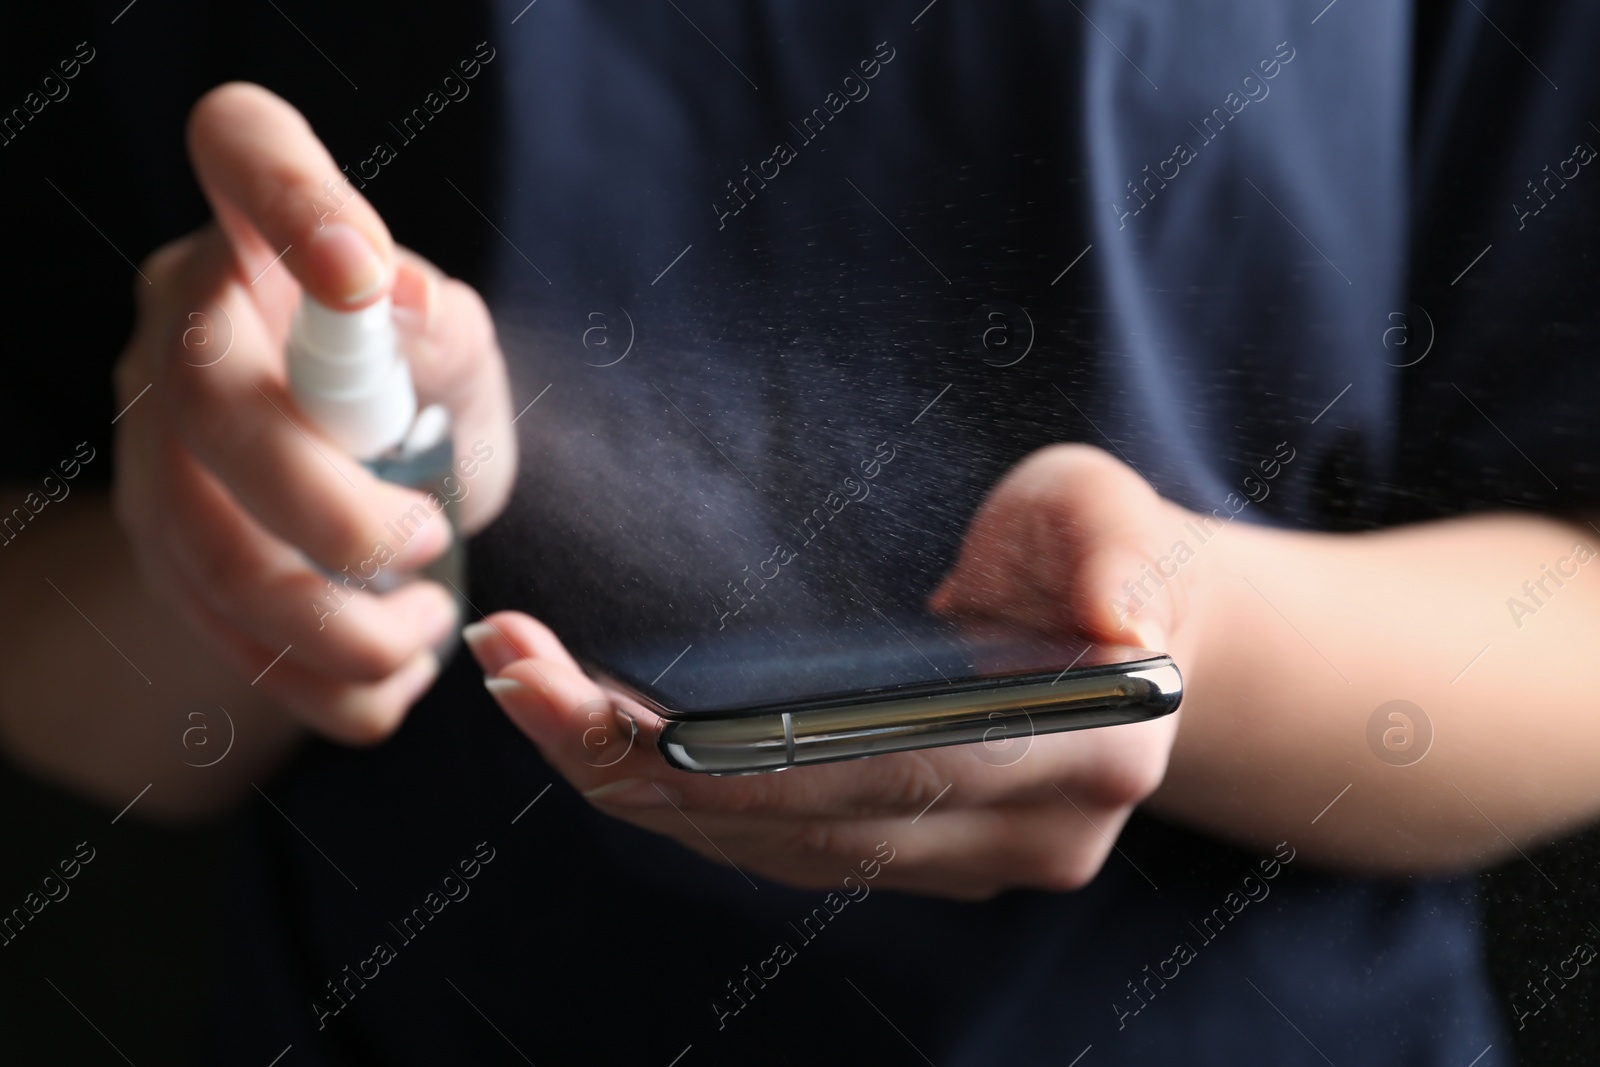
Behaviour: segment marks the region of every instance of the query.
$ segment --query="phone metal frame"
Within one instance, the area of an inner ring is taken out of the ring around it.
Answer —
[[[589,668],[595,677],[666,720],[657,746],[670,765],[685,771],[715,775],[751,774],[901,751],[978,742],[1015,741],[1043,734],[1144,721],[1173,713],[1182,701],[1182,678],[1175,664],[1164,654],[1152,653],[1144,659],[999,680],[972,679],[955,685],[932,683],[879,695],[841,697],[779,705],[715,717],[685,718],[602,669]]]

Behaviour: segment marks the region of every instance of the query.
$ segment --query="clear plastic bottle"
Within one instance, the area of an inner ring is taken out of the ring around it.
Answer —
[[[454,463],[453,429],[448,411],[439,404],[419,410],[400,331],[395,328],[391,303],[386,297],[366,308],[350,312],[336,311],[306,297],[294,315],[286,353],[290,388],[301,411],[345,453],[358,460],[379,479],[429,494],[431,505],[441,505],[454,531],[458,526],[455,498],[444,489]],[[465,553],[459,537],[454,537],[448,550],[419,573],[447,587],[464,608]],[[377,593],[387,592],[418,576],[380,567],[376,575],[362,580]],[[408,526],[399,515],[384,528],[401,537]],[[401,544],[386,546],[395,553]]]

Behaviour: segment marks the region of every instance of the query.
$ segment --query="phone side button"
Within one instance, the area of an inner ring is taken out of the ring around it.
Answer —
[[[795,765],[796,749],[795,738],[791,713],[786,711],[781,716],[786,749],[787,764],[791,766]]]

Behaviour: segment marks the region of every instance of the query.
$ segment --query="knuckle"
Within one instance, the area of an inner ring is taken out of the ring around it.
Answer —
[[[793,831],[792,846],[795,852],[808,856],[834,856],[842,853],[847,833],[839,824],[826,820],[818,820],[805,823]]]
[[[356,636],[341,653],[352,675],[362,681],[377,682],[390,676],[403,667],[419,649],[402,649],[397,643],[384,641],[370,634]]]
[[[239,418],[235,403],[220,392],[220,375],[205,373],[199,368],[177,367],[178,373],[167,374],[162,384],[168,407],[176,418],[183,435],[193,443],[204,448],[242,447],[249,444],[249,434],[256,421]],[[174,337],[170,346],[163,345],[163,360],[173,355],[167,348],[181,348],[181,342]]]
[[[1032,882],[1045,890],[1055,892],[1074,892],[1087,886],[1096,876],[1103,865],[1106,851],[1077,839],[1068,839],[1059,842],[1035,860]]]
[[[253,564],[264,577],[260,588],[242,592],[244,597],[255,603],[270,595],[281,601],[284,617],[294,620],[295,641],[331,640],[332,662],[338,665],[338,673],[360,683],[379,683],[401,669],[421,648],[403,648],[404,641],[379,622],[386,606],[368,593],[309,571],[298,572],[288,581],[280,584],[272,579],[273,564],[263,559]]]
[[[317,525],[334,563],[344,571],[359,570],[368,556],[373,554],[375,523],[342,502],[328,501],[329,506],[319,511]]]
[[[1052,468],[1081,462],[1094,455],[1099,454],[1099,450],[1080,442],[1059,442],[1043,447],[1033,454],[1033,461],[1039,466]]]
[[[133,283],[137,301],[142,311],[148,309],[152,303],[174,288],[184,273],[184,269],[199,240],[198,233],[191,233],[172,240],[160,246],[148,254],[139,265],[139,271],[150,280],[150,284],[142,284],[143,279],[136,276]]]
[[[1118,457],[1091,445],[1080,443],[1065,443],[1046,446],[1023,463],[1028,473],[1027,483],[1037,492],[1048,495],[1077,510],[1090,510],[1108,500],[1130,502],[1135,499],[1154,499],[1156,495],[1140,475]]]
[[[372,747],[388,739],[399,726],[399,716],[380,709],[373,709],[348,719],[343,726],[341,740],[354,747],[363,748]]]
[[[1035,880],[1038,887],[1051,892],[1075,892],[1084,888],[1092,881],[1101,866],[1098,862],[1091,866],[1075,858],[1069,857],[1049,860],[1041,863],[1039,872]]]
[[[1137,752],[1106,762],[1096,773],[1093,780],[1084,784],[1090,803],[1112,809],[1130,808],[1146,799],[1158,789],[1164,779],[1165,761],[1157,752]]]
[[[498,350],[493,322],[486,302],[474,288],[457,279],[445,278],[439,284],[441,315],[438,337],[444,350],[448,352],[457,372],[470,376],[493,362]]]
[[[1057,472],[1081,468],[1087,470],[1118,470],[1124,465],[1108,452],[1098,447],[1082,442],[1068,442],[1050,445],[1041,450],[1038,454],[1043,463]]]
[[[326,209],[322,204],[324,193],[297,174],[284,172],[277,175],[279,185],[266,202],[264,215],[287,236],[293,236],[296,242],[307,240],[310,233],[323,225],[322,214]]]
[[[385,741],[398,729],[407,709],[392,699],[381,699],[369,693],[346,701],[323,731],[337,740],[354,747],[371,747]]]
[[[880,761],[878,772],[871,778],[871,788],[876,802],[897,812],[903,811],[918,812],[930,804],[944,792],[950,783],[946,775],[922,752],[909,752],[888,757]]]
[[[461,316],[464,324],[470,326],[475,332],[481,332],[490,326],[492,321],[487,303],[475,288],[458,279],[446,277],[441,280],[441,294],[449,305]]]
[[[1097,466],[1111,460],[1109,455],[1094,446],[1075,442],[1049,444],[1028,455],[1012,473],[1020,486],[1035,491],[1059,485],[1065,480],[1093,470]]]

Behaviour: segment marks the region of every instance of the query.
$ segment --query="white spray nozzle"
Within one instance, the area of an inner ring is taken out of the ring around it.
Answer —
[[[287,353],[290,387],[301,410],[348,455],[365,460],[378,456],[403,440],[416,415],[417,403],[408,365],[402,355],[387,296],[363,310],[339,312],[304,296],[291,325]]]

